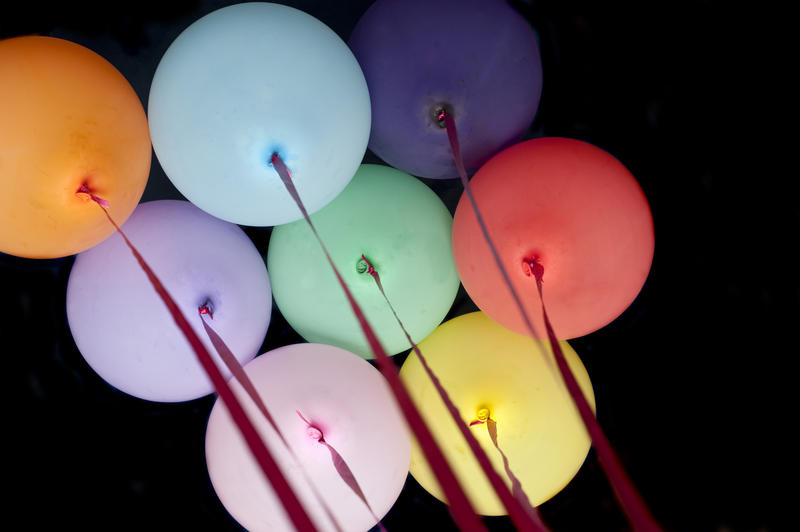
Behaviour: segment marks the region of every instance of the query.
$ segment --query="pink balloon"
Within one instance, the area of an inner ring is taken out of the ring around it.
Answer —
[[[78,255],[72,268],[67,289],[67,317],[77,346],[87,362],[106,382],[128,394],[153,401],[172,402],[194,399],[212,393],[213,387],[190,347],[119,234],[115,233],[97,246]],[[212,217],[188,202],[165,200],[140,204],[122,228],[159,277],[227,377],[229,373],[217,355],[203,328],[197,308],[207,302],[212,307],[213,317],[209,322],[243,364],[258,353],[266,333],[271,313],[271,290],[264,261],[250,240],[238,226]]]
[[[316,439],[297,411],[322,432],[323,437],[346,461],[372,509],[379,518],[385,515],[397,499],[405,483],[410,461],[410,436],[399,410],[385,381],[376,369],[360,357],[340,348],[319,344],[295,344],[273,350],[248,363],[245,370],[298,459],[333,513],[344,531],[366,531],[377,523],[362,501],[345,483],[334,468],[329,450]],[[294,530],[272,488],[264,478],[223,404],[217,400],[210,415],[206,437],[206,456],[209,475],[215,490],[226,509],[242,526],[251,531]],[[289,452],[238,383],[232,380],[231,385],[305,508],[320,530],[335,530]]]

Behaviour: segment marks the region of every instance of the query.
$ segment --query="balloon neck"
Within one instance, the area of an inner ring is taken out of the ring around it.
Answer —
[[[378,274],[377,272],[369,260],[362,254],[360,259],[357,261],[356,268],[357,273],[362,274],[367,273],[373,277],[377,278]]]
[[[486,422],[487,420],[491,419],[491,413],[489,408],[485,407],[480,407],[476,412],[476,418],[468,425],[472,426],[482,424]]]
[[[323,434],[321,430],[313,425],[309,425],[306,429],[306,433],[309,438],[315,441],[322,443],[324,440]]]
[[[280,169],[284,169],[289,178],[293,177],[291,173],[286,166],[284,160],[278,152],[273,152],[269,159],[269,165],[277,170],[280,176]]]
[[[433,121],[439,128],[444,129],[446,128],[446,121],[445,119],[448,115],[453,116],[453,112],[452,107],[449,103],[439,103],[432,108],[431,115]]]
[[[93,193],[86,183],[83,183],[76,192],[76,194],[84,194],[88,195],[91,200],[98,204],[102,207],[106,209],[110,207],[109,203],[105,199],[101,198]]]
[[[314,425],[298,410],[295,411],[301,419],[306,423],[306,435],[311,439],[320,443],[325,443],[323,432],[319,428]]]
[[[198,307],[198,311],[200,315],[208,315],[213,320],[213,311],[214,313],[213,305],[210,300],[206,300],[202,305]]]
[[[538,257],[534,257],[532,258],[527,258],[523,259],[522,263],[522,267],[523,271],[526,276],[533,276],[537,282],[541,284],[543,281],[544,269]]]

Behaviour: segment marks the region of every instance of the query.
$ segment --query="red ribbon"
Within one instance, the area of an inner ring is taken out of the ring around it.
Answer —
[[[618,501],[635,530],[650,531],[660,530],[641,497],[619,461],[576,381],[568,365],[547,317],[541,289],[543,267],[538,262],[532,261],[529,265],[537,280],[547,333],[559,371],[576,405],[597,452],[600,463],[614,491]],[[516,304],[531,335],[539,338],[519,295],[513,285],[490,235],[471,189],[461,154],[455,123],[451,114],[444,110],[439,115],[444,119],[448,137],[462,184],[473,208],[478,223],[503,278]]]
[[[205,347],[188,322],[171,296],[148,264],[108,213],[102,199],[95,196],[87,189],[78,191],[87,194],[99,205],[114,228],[121,236],[172,316],[176,324],[189,343],[214,386],[218,394],[227,408],[259,465],[276,492],[288,515],[297,530],[316,531],[316,528],[297,497],[286,480],[268,449],[261,439],[254,426]]]
[[[262,399],[251,380],[238,360],[224,341],[201,316],[207,315],[213,320],[213,313],[206,304],[198,309],[205,331],[218,354],[234,377],[238,381],[277,435],[294,460],[299,465],[299,469],[310,487],[315,497],[338,532],[342,532],[341,526],[335,518],[332,511],[319,492],[307,473],[305,469],[288,443]]]
[[[479,443],[461,418],[457,408],[437,376],[430,367],[426,359],[417,345],[413,340],[395,310],[384,290],[378,273],[362,253],[362,258],[368,266],[367,272],[374,278],[378,288],[398,323],[440,396],[453,420],[468,444],[472,452],[507,511],[518,530],[523,531],[538,531],[547,530],[537,510],[529,502],[527,497],[520,488],[517,497],[512,493],[492,465],[488,457]],[[469,427],[485,422],[477,420],[470,423]]]
[[[291,179],[291,174],[278,154],[274,152],[271,157],[272,164],[311,229],[346,296],[352,310],[376,358],[378,368],[386,379],[411,429],[415,435],[449,503],[451,512],[456,523],[464,532],[485,532],[486,528],[478,517],[446,460],[400,379],[396,367],[384,350],[362,311],[335,265],[328,251],[311,220],[305,207]]]
[[[648,531],[655,531],[660,530],[640,495],[621,464],[583,394],[564,356],[557,338],[552,327],[544,305],[542,281],[544,270],[538,262],[532,261],[530,267],[535,278],[542,306],[544,321],[549,341],[558,367],[561,373],[567,388],[574,400],[597,452],[600,463],[613,489],[618,500],[635,530]]]
[[[308,429],[313,431],[308,434],[315,438],[320,444],[325,446],[331,455],[332,463],[339,476],[364,504],[376,522],[382,532],[387,532],[380,519],[375,513],[368,501],[352,471],[347,463],[338,451],[326,440],[322,431],[308,420],[298,411],[295,411],[299,416],[307,425]]]

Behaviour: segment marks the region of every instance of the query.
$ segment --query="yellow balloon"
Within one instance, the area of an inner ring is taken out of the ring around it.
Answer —
[[[418,346],[467,423],[487,416],[496,422],[498,444],[509,460],[510,466],[533,505],[538,505],[552,497],[567,485],[581,467],[590,447],[590,439],[575,407],[559,375],[549,347],[501,327],[479,311],[453,319],[441,325]],[[403,365],[400,375],[477,512],[484,515],[506,515],[504,509],[424,370],[417,356],[412,352]],[[413,441],[410,472],[426,490],[440,500],[446,500],[418,444]],[[561,341],[562,350],[585,396],[594,410],[594,395],[588,375],[578,356],[566,341]],[[500,454],[492,443],[486,424],[476,424],[470,428],[496,469],[510,486]]]

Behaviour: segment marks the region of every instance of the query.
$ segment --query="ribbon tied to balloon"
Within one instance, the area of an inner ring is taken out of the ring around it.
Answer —
[[[361,166],[346,189],[324,208],[310,217],[324,238],[333,260],[369,318],[384,348],[391,354],[406,350],[409,345],[384,298],[375,288],[367,268],[368,262],[380,271],[383,284],[413,338],[423,339],[440,323],[450,308],[458,290],[459,282],[452,256],[451,238],[452,220],[446,207],[433,191],[420,181],[400,171],[384,166],[366,164]],[[349,310],[347,299],[339,287],[309,226],[302,220],[274,228],[270,239],[268,261],[276,304],[291,326],[309,341],[339,346],[367,358],[373,355],[356,319]]]
[[[535,116],[542,88],[542,66],[536,37],[527,21],[506,2],[498,0],[378,0],[362,16],[348,41],[364,72],[372,101],[372,127],[370,133],[369,148],[390,165],[414,175],[429,178],[453,178],[458,176],[447,139],[438,116],[443,109],[455,115],[459,123],[467,168],[474,170],[499,151],[521,139]]]
[[[147,106],[154,150],[169,179],[192,203],[215,216],[234,223],[258,226],[271,226],[291,222],[302,217],[269,161],[275,152],[292,168],[293,180],[310,213],[330,202],[351,180],[365,152],[370,126],[370,99],[361,69],[345,43],[325,24],[297,9],[273,3],[253,2],[224,7],[196,21],[178,36],[163,56],[154,75]]]
[[[498,471],[511,470],[534,506],[541,504],[559,492],[577,472],[588,453],[590,440],[568,394],[549,366],[550,353],[543,349],[534,354],[529,339],[501,327],[482,313],[474,312],[446,321],[418,345],[464,419],[472,422],[469,427]],[[412,352],[401,369],[401,376],[418,407],[434,429],[437,441],[442,446],[458,477],[478,512],[485,515],[505,515],[506,511],[472,454],[463,452],[462,436],[435,388],[426,374],[418,356]],[[410,471],[416,480],[435,497],[445,500],[439,487],[418,447],[412,446]],[[595,403],[589,377],[574,350],[565,342],[560,343],[587,400]]]
[[[212,384],[150,285],[146,276],[131,255],[120,234],[114,234],[99,245],[78,255],[71,271],[67,289],[67,315],[71,332],[81,353],[89,364],[106,382],[131,395],[154,401],[172,402],[194,399],[212,392]],[[214,327],[226,340],[241,363],[251,360],[258,352],[270,321],[271,307],[270,283],[263,260],[251,241],[239,227],[211,216],[185,201],[164,200],[140,204],[123,227],[168,288],[185,316],[194,316],[202,305],[213,311]],[[202,323],[192,319],[196,333],[204,335]],[[207,349],[214,353],[213,342],[207,341]]]
[[[634,177],[617,159],[591,144],[566,138],[540,138],[520,143],[496,155],[475,174],[470,185],[498,252],[539,334],[544,334],[545,327],[532,263],[542,268],[546,307],[556,335],[560,338],[579,337],[603,327],[624,311],[636,297],[648,275],[654,251],[654,230],[648,202]],[[454,216],[453,242],[455,261],[465,289],[481,310],[498,323],[521,334],[530,334],[499,272],[479,226],[474,210],[464,194]]]
[[[368,531],[391,508],[403,487],[407,475],[410,453],[410,436],[385,381],[375,369],[359,357],[340,348],[318,344],[295,344],[268,352],[245,365],[244,369],[264,403],[268,405],[276,423],[302,468],[306,470],[343,530]],[[248,530],[292,530],[272,489],[260,474],[224,406],[218,402],[214,407],[209,418],[206,439],[207,466],[213,486],[226,509]],[[307,480],[300,472],[293,456],[280,442],[280,437],[257,412],[257,407],[238,383],[232,381],[232,387],[247,411],[252,413],[261,436],[270,447],[292,486],[319,530],[335,530],[318,500],[313,496]],[[358,494],[343,480],[340,470],[332,461],[332,447],[345,463],[361,490]]]
[[[146,117],[139,98],[123,75],[106,60],[87,48],[65,40],[49,37],[30,36],[0,40],[0,148],[0,185],[4,193],[0,196],[0,252],[31,258],[55,258],[79,253],[101,242],[115,230],[92,204],[88,195],[78,192],[87,187],[107,200],[109,211],[120,224],[133,212],[144,190],[150,170],[151,148]]]

